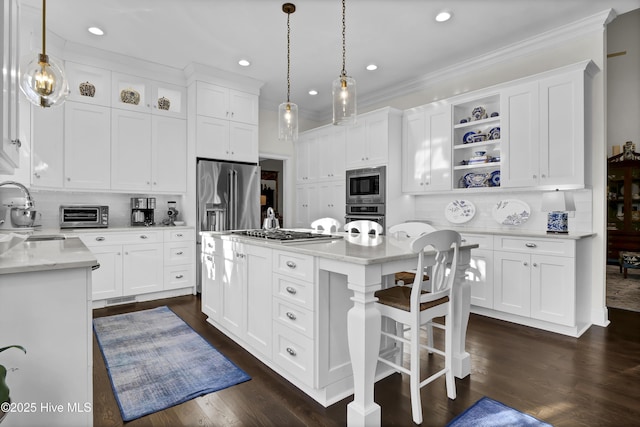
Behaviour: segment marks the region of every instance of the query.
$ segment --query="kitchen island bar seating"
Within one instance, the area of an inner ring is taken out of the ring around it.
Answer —
[[[351,233],[356,232],[362,234],[368,234],[373,233],[376,237],[383,233],[383,227],[378,223],[374,221],[368,220],[355,220],[357,221],[352,221],[345,224],[344,228],[346,232]]]
[[[326,217],[324,218],[320,218],[312,222],[311,226],[316,232],[320,232],[324,234],[330,234],[333,232],[339,232],[341,225],[339,221],[333,218]]]
[[[424,282],[420,275],[416,275],[412,286],[396,286],[375,292],[375,296],[378,298],[377,307],[383,317],[389,318],[402,325],[409,325],[409,339],[405,338],[403,328],[396,328],[396,335],[383,331],[382,335],[410,345],[410,368],[403,367],[402,346],[395,347],[399,353],[393,361],[384,356],[380,356],[379,360],[410,376],[410,386],[413,422],[420,425],[423,421],[420,388],[445,374],[447,394],[450,399],[456,399],[455,381],[452,368],[453,332],[452,328],[453,308],[453,298],[452,289],[457,272],[458,252],[461,241],[460,234],[451,230],[440,230],[413,239],[410,246],[412,251],[418,254],[417,271],[424,271],[424,249],[431,247],[436,251],[435,261],[430,270],[430,277],[431,292],[424,290]],[[444,356],[445,362],[443,368],[422,381],[420,375],[420,360],[421,348],[425,348],[431,352]],[[435,348],[431,342],[427,346],[420,344],[420,328],[424,325],[445,329],[445,351]],[[433,322],[434,318],[444,316],[444,325]]]

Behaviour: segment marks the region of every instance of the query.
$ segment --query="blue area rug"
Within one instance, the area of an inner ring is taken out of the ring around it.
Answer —
[[[549,424],[541,421],[535,418],[487,397],[483,397],[464,412],[452,420],[446,427],[461,427],[465,426],[482,427],[519,427],[524,426],[547,427],[553,427]]]
[[[106,364],[116,399],[125,422],[181,403],[202,395],[226,388],[251,379],[247,374],[221,354],[167,307],[153,309],[93,319],[94,331]]]

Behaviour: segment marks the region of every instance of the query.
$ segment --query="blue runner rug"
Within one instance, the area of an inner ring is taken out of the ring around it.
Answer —
[[[470,407],[451,421],[446,427],[461,427],[465,426],[482,427],[519,427],[523,426],[546,427],[552,427],[552,426],[535,418],[487,397],[483,397]]]
[[[199,396],[226,388],[251,379],[248,375],[220,353],[167,307],[163,306],[153,309],[93,319],[94,331],[105,361],[116,399],[125,422],[184,402]]]

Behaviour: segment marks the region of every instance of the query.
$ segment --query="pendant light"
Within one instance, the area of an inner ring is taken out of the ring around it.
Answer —
[[[345,4],[345,0],[342,0],[342,69],[341,74],[337,79],[333,81],[332,87],[333,109],[333,125],[353,125],[356,121],[356,84],[355,80],[346,74],[346,49],[345,36],[346,32],[345,13],[346,9]]]
[[[290,102],[290,15],[296,11],[295,4],[289,3],[282,4],[282,9],[287,15],[287,101],[279,105],[278,116],[279,114],[279,140],[286,141],[296,141],[298,137],[298,108],[296,104]]]
[[[42,0],[42,51],[37,58],[30,62],[23,71],[20,84],[20,88],[30,102],[35,105],[43,107],[48,107],[60,105],[64,102],[69,92],[68,82],[61,67],[46,54],[46,0]]]

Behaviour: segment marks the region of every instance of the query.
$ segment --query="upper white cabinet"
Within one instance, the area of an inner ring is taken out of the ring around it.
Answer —
[[[151,85],[149,80],[142,77],[113,72],[112,75],[112,85],[111,106],[115,108],[123,109],[142,112],[151,112]]]
[[[296,156],[297,182],[301,184],[314,181],[343,180],[345,176],[345,162],[346,128],[341,126],[326,125],[303,133],[295,145],[296,151]]]
[[[351,169],[383,165],[388,163],[389,133],[389,111],[385,109],[358,116],[356,124],[346,128],[346,168]]]
[[[64,105],[65,122],[64,131],[64,184],[65,188],[86,189],[110,189],[111,154],[110,149],[111,143],[110,139],[111,131],[111,109],[103,106],[79,103],[67,100]]]
[[[195,85],[196,107],[196,152],[198,157],[247,162],[258,162],[258,96],[250,93],[239,91],[200,81],[196,81]]]
[[[0,80],[2,95],[0,106],[2,142],[0,146],[0,173],[13,174],[15,168],[19,167],[21,144],[19,136],[19,60],[19,46],[18,29],[19,21],[17,0],[3,0],[0,10],[3,27],[0,33],[2,40],[2,76]]]
[[[426,106],[405,112],[403,119],[402,172],[402,191],[408,193],[421,193],[430,191],[451,189],[451,105],[444,103],[434,103]]]
[[[197,91],[197,114],[201,115],[244,123],[258,125],[258,96],[253,94],[232,89],[204,82],[197,81],[196,85]]]
[[[179,118],[186,118],[187,107],[186,98],[186,89],[185,87],[162,82],[152,81],[151,84],[151,110],[153,115],[161,115]]]
[[[162,117],[153,115],[151,122],[152,151],[151,149],[152,181],[152,190],[161,192],[178,193],[186,192],[187,174],[187,143],[186,139],[187,125],[186,120],[167,117]]]
[[[67,76],[70,91],[68,100],[72,101],[105,106],[110,107],[112,94],[111,87],[112,80],[111,71],[104,69],[68,61],[65,61],[65,72]]]
[[[591,75],[596,67],[591,61],[553,73],[548,73],[534,81],[504,89],[501,93],[501,107],[504,112],[502,135],[504,142],[502,150],[503,154],[502,183],[503,187],[523,187],[530,186],[556,188],[579,188],[584,187],[585,106],[591,101],[585,99],[585,76]]]
[[[65,107],[57,108],[43,108],[32,106],[31,111],[31,164],[31,186],[35,188],[64,188],[63,176],[64,172],[64,129],[65,125],[64,116]]]

